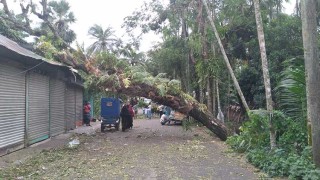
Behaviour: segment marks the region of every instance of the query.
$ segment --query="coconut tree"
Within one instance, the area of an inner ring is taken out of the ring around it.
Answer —
[[[104,30],[102,27],[102,26],[96,24],[89,28],[88,34],[92,37],[91,38],[95,40],[89,47],[88,49],[88,53],[89,55],[93,53],[102,52],[113,52],[115,51],[115,47],[119,41],[118,40],[114,34],[115,32],[112,27],[108,27]]]
[[[208,16],[210,23],[215,35],[216,39],[217,39],[220,50],[223,56],[223,58],[227,66],[227,68],[232,79],[235,87],[240,97],[242,103],[247,113],[251,110],[250,109],[246,101],[242,91],[239,85],[238,81],[235,76],[234,72],[232,68],[229,60],[226,53],[220,37],[213,20],[211,16]],[[207,4],[206,0],[202,0],[203,3],[205,7],[207,12],[210,12],[209,8]]]
[[[271,89],[269,71],[267,57],[266,51],[264,34],[262,21],[260,9],[260,4],[259,0],[254,0],[255,17],[256,19],[258,38],[259,42],[260,52],[262,65],[264,84],[265,88],[266,102],[267,110],[270,115],[269,117],[270,139],[270,144],[272,150],[276,147],[276,135],[274,127],[272,121],[273,105],[272,100]]]
[[[69,24],[73,23],[77,20],[76,19],[73,13],[74,12],[70,12],[70,7],[69,3],[64,0],[62,0],[58,2],[56,1],[51,1],[48,3],[48,7],[52,9],[50,15],[51,16],[50,19],[52,19],[52,22],[54,25],[59,34],[63,39],[65,41],[70,44],[71,43],[76,39],[76,35],[73,30],[69,29]]]
[[[140,52],[138,52],[132,47],[133,46],[129,44],[127,45],[123,48],[121,49],[119,53],[123,56],[123,59],[127,60],[131,65],[142,64],[144,64],[145,60],[145,56],[144,53]]]
[[[306,116],[306,87],[305,76],[304,65],[300,64],[296,64],[299,59],[294,58],[286,61],[288,66],[281,74],[281,80],[276,88],[277,94],[279,101],[279,106],[288,116],[297,121],[306,121],[307,117]]]

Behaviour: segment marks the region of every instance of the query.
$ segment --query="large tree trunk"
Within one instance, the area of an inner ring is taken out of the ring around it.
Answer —
[[[203,4],[201,0],[198,0],[198,14],[197,18],[198,24],[198,32],[201,36],[202,54],[202,59],[204,62],[208,62],[208,54],[209,56],[207,42],[206,38],[207,34],[206,21],[204,17],[203,6]],[[205,96],[207,107],[210,112],[212,112],[212,93],[210,79],[210,72],[207,72],[207,74],[204,78],[203,76],[206,86],[206,91]]]
[[[240,97],[242,103],[245,108],[247,113],[250,111],[249,107],[242,92],[238,82],[236,78],[225,51],[219,35],[214,23],[211,16],[208,16],[209,19],[213,30],[216,38],[218,42],[218,44],[220,48],[220,50],[223,56],[223,58],[226,64],[233,81],[234,85],[235,86],[238,93]],[[206,2],[206,0],[202,0],[204,5],[205,5],[207,12],[210,12],[208,6]]]
[[[265,90],[266,98],[266,102],[267,110],[270,115],[269,118],[270,138],[270,144],[272,150],[276,147],[276,135],[272,120],[273,109],[272,100],[271,89],[269,73],[267,57],[266,53],[265,42],[263,27],[261,15],[260,11],[260,7],[259,0],[254,0],[254,5],[255,13],[257,28],[260,50],[262,65],[263,74]]]
[[[201,123],[218,136],[223,141],[227,139],[227,128],[209,112],[207,108],[202,105],[188,95],[182,92],[178,93],[172,93],[168,92],[167,96],[162,96],[158,93],[156,88],[152,86],[142,83],[135,83],[126,88],[122,87],[116,90],[119,93],[124,94],[128,96],[134,96],[147,97],[151,99],[155,102],[168,106],[182,113],[190,116]],[[100,84],[103,85],[104,83]]]
[[[172,92],[168,91],[165,95],[161,95],[158,90],[156,86],[149,85],[141,82],[133,82],[127,85],[128,78],[123,75],[123,71],[119,70],[110,70],[106,73],[101,71],[95,67],[91,65],[91,61],[87,61],[85,66],[88,70],[89,74],[91,74],[97,78],[94,84],[98,87],[104,90],[107,89],[111,90],[117,93],[126,95],[130,97],[144,97],[149,98],[153,101],[170,107],[182,113],[190,116],[201,123],[214,133],[222,140],[227,140],[227,128],[212,115],[205,106],[201,104],[189,95],[188,94],[176,89]],[[109,79],[110,76],[116,76],[118,83],[115,83],[114,79]],[[115,88],[114,84],[118,84]]]
[[[212,114],[215,115],[216,115],[216,95],[217,97],[216,88],[216,81],[218,81],[218,79],[216,75],[215,77],[211,78],[210,77],[210,81],[212,85],[212,101],[211,99],[212,105]],[[211,16],[212,20],[215,21],[216,16],[215,9],[215,0],[213,0],[211,4],[212,8],[211,8],[212,10],[210,15],[209,13],[208,16],[212,15]],[[216,47],[214,42],[212,42],[211,45],[213,56],[216,57]]]
[[[207,98],[207,106],[208,110],[212,113],[212,91],[211,86],[210,79],[208,76],[207,81],[207,95],[208,93]]]
[[[312,130],[312,142],[313,160],[317,167],[320,167],[320,152],[319,154],[320,146],[320,90],[320,75],[319,58],[317,42],[318,38],[317,27],[317,18],[316,20],[317,13],[316,9],[317,5],[316,0],[302,0],[301,3],[302,30],[304,51],[305,65],[306,79],[307,101],[307,114],[308,122],[311,122]]]
[[[211,99],[212,103],[212,114],[215,115],[216,113],[216,94],[217,96],[216,89],[216,80],[215,78],[211,78],[210,80],[212,83],[211,82],[212,86],[212,101]]]
[[[199,86],[200,86],[200,93],[199,91],[200,95],[200,100],[198,101],[202,104],[204,104],[205,95],[203,91],[204,88],[201,82]]]

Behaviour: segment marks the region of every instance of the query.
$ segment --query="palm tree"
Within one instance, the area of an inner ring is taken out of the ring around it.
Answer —
[[[123,48],[120,51],[120,56],[121,54],[124,58],[126,60],[132,65],[143,64],[144,66],[145,57],[144,53],[140,52],[137,52],[132,46],[132,45],[127,44],[129,45],[127,45]]]
[[[236,78],[233,70],[230,63],[229,58],[228,58],[223,45],[220,37],[215,25],[212,17],[210,16],[208,16],[210,23],[215,35],[216,39],[217,39],[220,50],[223,56],[223,58],[225,62],[230,75],[233,81],[235,87],[240,97],[242,103],[245,108],[247,113],[249,113],[250,109],[246,101],[244,96],[237,79]],[[203,3],[205,7],[207,12],[210,12],[207,4],[206,0],[202,0]]]
[[[273,123],[271,118],[272,116],[273,111],[273,107],[271,89],[269,71],[267,57],[265,43],[264,33],[260,8],[260,4],[259,0],[254,0],[254,5],[255,15],[257,27],[258,40],[259,42],[260,52],[262,65],[263,75],[265,89],[266,101],[267,110],[270,115],[269,119],[270,137],[270,141],[271,149],[274,149],[276,146],[276,135]]]
[[[306,86],[305,75],[304,64],[298,59],[294,58],[286,61],[286,63],[288,66],[281,74],[282,77],[280,82],[276,89],[279,100],[279,106],[284,113],[293,119],[297,121],[304,121],[307,119],[306,106]]]
[[[119,41],[114,34],[115,31],[111,28],[113,27],[107,27],[104,31],[103,28],[99,25],[96,24],[90,28],[88,32],[88,34],[93,38],[91,39],[95,39],[95,42],[89,46],[88,51],[88,53],[89,55],[94,53],[103,52],[113,52],[115,51],[115,47]]]
[[[50,1],[48,5],[49,5],[50,11],[50,18],[55,27],[55,28],[60,36],[65,41],[69,44],[73,42],[76,38],[76,35],[73,30],[69,29],[69,24],[74,23],[76,20],[74,15],[73,12],[68,12],[70,11],[70,7],[69,3],[64,0],[62,0],[58,2],[54,1]]]

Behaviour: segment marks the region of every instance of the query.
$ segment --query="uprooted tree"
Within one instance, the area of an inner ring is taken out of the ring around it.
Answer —
[[[180,112],[190,116],[200,122],[217,135],[220,139],[225,140],[227,139],[227,130],[225,126],[208,111],[206,106],[199,103],[191,96],[181,91],[180,86],[180,82],[176,80],[171,80],[164,78],[165,74],[159,74],[158,76],[154,77],[145,71],[142,66],[128,66],[123,63],[119,62],[115,66],[109,67],[106,65],[104,70],[98,69],[91,65],[91,62],[87,62],[86,66],[91,74],[90,82],[93,86],[101,88],[101,90],[106,90],[111,91],[129,96],[137,96],[150,98],[155,102],[168,106]]]
[[[105,91],[110,91],[132,97],[137,96],[150,98],[155,102],[168,106],[180,112],[190,116],[201,123],[218,136],[222,140],[227,140],[227,128],[207,110],[206,106],[199,103],[192,97],[180,89],[181,85],[179,81],[166,79],[164,74],[160,74],[155,77],[145,71],[143,65],[131,66],[125,61],[118,60],[106,52],[99,53],[94,56],[87,57],[83,50],[80,47],[76,50],[70,46],[70,42],[67,41],[73,38],[67,36],[66,31],[72,34],[67,25],[73,18],[69,19],[61,18],[55,22],[53,16],[54,7],[60,4],[49,4],[46,0],[39,1],[42,7],[40,12],[37,11],[37,6],[31,2],[25,4],[21,3],[20,6],[23,13],[18,16],[14,15],[10,10],[5,0],[1,0],[3,7],[3,13],[0,13],[0,21],[8,26],[7,30],[14,30],[34,36],[39,37],[37,43],[35,51],[48,58],[50,58],[83,71],[88,75],[86,79],[90,87]],[[29,15],[31,13],[35,15],[42,21],[44,29],[31,29]],[[64,15],[69,18],[73,16],[68,13],[68,7],[64,13]],[[65,1],[59,2],[65,6]]]

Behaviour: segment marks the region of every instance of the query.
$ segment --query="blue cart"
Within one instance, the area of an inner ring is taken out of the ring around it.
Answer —
[[[116,127],[114,128],[118,131],[119,129],[120,119],[121,101],[117,98],[101,98],[101,132],[104,132],[105,127],[111,128],[112,127]]]

